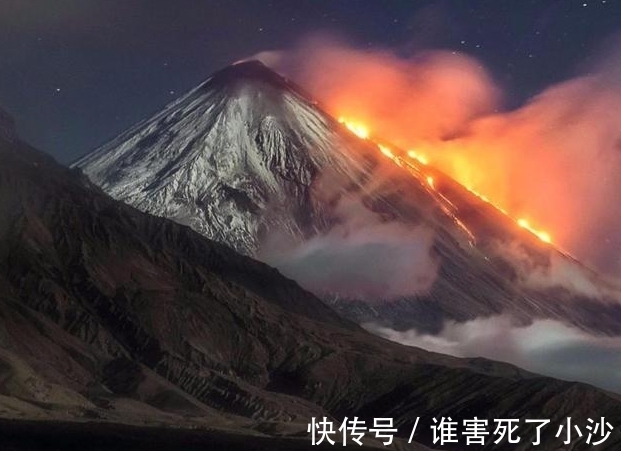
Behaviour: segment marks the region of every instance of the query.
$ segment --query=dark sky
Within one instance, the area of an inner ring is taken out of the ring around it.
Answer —
[[[97,146],[200,82],[220,67],[263,50],[293,47],[299,39],[316,32],[335,33],[356,47],[389,48],[404,56],[421,49],[437,48],[463,51],[480,59],[505,91],[508,108],[520,104],[547,85],[587,70],[589,61],[621,29],[621,0],[466,1],[330,0],[52,0],[0,0],[0,105],[16,117],[21,136],[66,163]]]

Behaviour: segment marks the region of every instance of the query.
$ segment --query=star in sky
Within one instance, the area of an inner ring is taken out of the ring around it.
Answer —
[[[36,145],[51,152],[63,162],[70,161],[170,101],[170,97],[191,88],[225,65],[265,50],[286,49],[316,33],[335,35],[354,47],[384,49],[404,57],[429,49],[443,49],[476,57],[505,89],[507,107],[519,105],[549,84],[560,81],[598,51],[600,45],[620,30],[621,3],[604,0],[540,2],[473,2],[451,1],[383,2],[351,0],[270,0],[234,0],[209,2],[150,0],[148,13],[140,2],[89,2],[69,0],[54,5],[38,0],[42,7],[35,9],[25,7],[27,2],[15,2],[15,8],[0,13],[0,57],[4,70],[0,72],[0,105],[15,114],[22,134]],[[53,142],[46,138],[55,133],[58,123],[63,123],[63,133]],[[55,96],[49,99],[50,82]]]

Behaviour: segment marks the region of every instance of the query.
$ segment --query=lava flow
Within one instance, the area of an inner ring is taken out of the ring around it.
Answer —
[[[342,117],[339,117],[338,122],[346,126],[350,131],[359,137],[363,139],[368,139],[370,134],[368,128],[363,124],[359,122],[346,119]]]
[[[519,227],[528,231],[541,241],[548,244],[552,244],[552,240],[551,235],[547,232],[536,228],[531,225],[530,221],[524,218],[516,218],[505,209],[495,203],[487,196],[477,191],[462,180],[457,180],[467,190],[482,201],[492,206],[497,210],[514,221]],[[372,141],[378,148],[383,155],[390,159],[399,166],[403,168],[404,162],[402,157],[395,154],[391,147],[371,139],[370,128],[361,122],[340,116],[338,121],[346,127],[359,138]],[[428,165],[430,161],[429,157],[416,150],[409,150],[404,154],[410,159],[422,165]],[[428,175],[424,175],[427,184],[432,190],[436,189],[433,176]]]

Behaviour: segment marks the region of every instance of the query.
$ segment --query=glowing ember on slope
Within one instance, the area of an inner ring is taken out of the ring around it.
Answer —
[[[409,157],[425,165],[429,164],[428,163],[428,158],[425,156],[416,151],[412,150],[411,150],[407,152],[408,157]]]
[[[551,243],[551,236],[547,232],[538,230],[532,227],[527,219],[520,218],[517,222],[519,226],[529,231],[539,238],[542,242]]]
[[[396,157],[389,147],[381,144],[377,144],[381,152],[386,156],[394,160]]]
[[[359,122],[350,120],[339,116],[338,122],[346,126],[350,131],[359,137],[363,139],[368,139],[369,135],[369,129],[363,124]]]
[[[518,226],[528,231],[538,238],[542,242],[550,244],[552,243],[551,235],[547,232],[534,228],[527,219],[521,218],[515,219],[503,208],[491,201],[487,196],[480,193],[471,187],[469,183],[465,183],[460,178],[456,179],[462,186],[479,199],[495,208],[497,210],[517,223]],[[370,129],[364,124],[358,121],[353,121],[339,116],[339,122],[346,126],[352,132],[362,139],[370,139]],[[404,163],[402,157],[396,155],[386,144],[375,143],[383,155],[389,158],[397,165],[403,167]],[[418,151],[413,150],[409,150],[406,154],[409,158],[423,165],[429,164],[429,159]],[[434,190],[436,189],[433,176],[426,176],[425,179],[429,187]]]
[[[396,164],[401,167],[403,167],[403,162],[401,158],[394,154],[392,150],[387,146],[382,144],[376,143],[375,143],[382,154],[389,158]]]

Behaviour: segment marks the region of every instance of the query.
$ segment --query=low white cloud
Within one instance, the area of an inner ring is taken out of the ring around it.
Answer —
[[[540,255],[534,255],[528,252],[523,244],[518,242],[498,242],[494,247],[495,254],[510,262],[515,269],[520,283],[527,288],[538,289],[547,289],[557,287],[562,287],[578,295],[602,302],[621,302],[621,288],[617,279],[598,274],[571,257],[552,251],[544,258]]]
[[[621,394],[621,337],[596,336],[552,320],[538,320],[527,326],[519,326],[509,316],[501,315],[460,323],[448,321],[439,335],[421,334],[414,330],[402,332],[372,324],[366,324],[365,329],[396,342],[458,357],[482,357],[494,360],[507,362],[536,373],[565,380],[585,382]]]
[[[295,280],[308,290],[320,295],[337,295],[344,298],[373,301],[386,300],[428,293],[437,275],[438,263],[431,253],[434,235],[430,229],[396,222],[384,221],[369,209],[358,199],[341,199],[334,212],[337,223],[327,234],[314,237],[303,243],[276,251],[265,246],[260,253],[261,259],[276,267],[285,275]],[[268,242],[279,241],[273,237]]]

